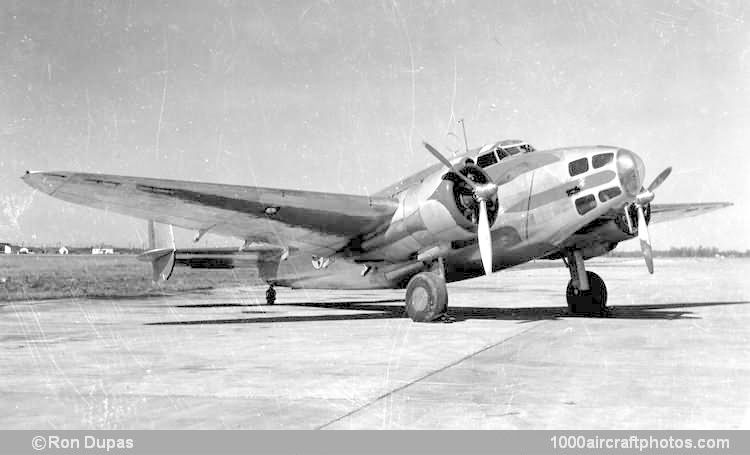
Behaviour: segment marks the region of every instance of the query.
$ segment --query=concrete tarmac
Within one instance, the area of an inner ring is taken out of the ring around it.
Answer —
[[[456,323],[417,324],[403,317],[403,291],[317,291],[278,289],[278,305],[264,306],[264,287],[227,289],[165,297],[97,300],[79,299],[0,303],[0,428],[7,429],[173,429],[695,429],[750,429],[750,261],[738,259],[657,259],[655,276],[648,275],[642,260],[593,260],[586,264],[607,281],[611,309],[606,318],[568,316],[563,295],[568,276],[564,267],[508,270],[487,277],[449,285],[451,313]]]

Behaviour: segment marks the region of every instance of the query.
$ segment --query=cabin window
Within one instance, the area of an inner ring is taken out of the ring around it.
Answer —
[[[579,214],[583,215],[594,209],[596,206],[596,201],[594,195],[588,195],[577,199],[575,202],[576,208]]]
[[[619,187],[614,187],[612,188],[606,189],[599,192],[599,200],[602,202],[612,199],[620,195],[621,191]]]
[[[482,168],[490,166],[498,162],[497,158],[494,152],[490,152],[485,154],[478,157],[477,160],[477,165]]]
[[[611,162],[612,162],[614,154],[612,153],[608,153],[604,154],[595,155],[592,159],[592,164],[595,169],[603,166]]]
[[[569,163],[569,170],[570,176],[578,175],[588,171],[589,167],[587,158],[582,158],[577,160],[576,160]]]
[[[504,149],[509,155],[513,155],[521,153],[521,150],[517,147],[505,147]]]
[[[504,149],[500,148],[499,148],[496,150],[500,160],[501,160],[508,157],[509,155]]]

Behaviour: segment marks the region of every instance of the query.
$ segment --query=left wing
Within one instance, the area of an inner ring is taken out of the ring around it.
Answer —
[[[28,172],[21,178],[29,185],[56,198],[83,205],[194,230],[201,236],[207,232],[234,237],[250,242],[260,242],[292,249],[304,250],[320,256],[330,256],[343,247],[354,237],[371,232],[390,220],[399,205],[394,199],[341,194],[147,178],[112,175],[66,172]]]
[[[649,224],[669,221],[680,218],[696,216],[715,210],[733,205],[732,203],[726,202],[714,202],[712,203],[684,203],[662,204],[651,204],[651,216]]]

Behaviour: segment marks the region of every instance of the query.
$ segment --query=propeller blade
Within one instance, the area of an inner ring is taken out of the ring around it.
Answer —
[[[478,233],[478,242],[482,261],[485,273],[487,275],[491,274],[493,269],[492,260],[493,253],[492,250],[492,242],[488,216],[487,209],[487,201],[484,199],[480,199]]]
[[[672,167],[668,167],[662,171],[652,182],[647,189],[650,192],[652,192],[662,184],[670,174],[672,170]]]
[[[423,142],[423,144],[428,151],[444,165],[448,168],[465,182],[473,189],[477,188],[477,184],[468,179],[467,177],[460,173],[458,169],[446,158],[436,149],[427,142]]]
[[[648,226],[646,222],[643,206],[639,205],[637,206],[638,222],[638,234],[641,250],[645,260],[649,273],[653,275],[653,257]]]

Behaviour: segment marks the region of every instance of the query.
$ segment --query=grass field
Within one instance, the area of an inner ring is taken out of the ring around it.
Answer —
[[[97,256],[81,255],[0,255],[0,301],[82,297],[124,297],[158,295],[173,292],[236,286],[260,283],[252,269],[217,270],[176,267],[173,275],[170,280],[158,286],[151,285],[151,264],[138,261],[135,256],[127,255]]]

